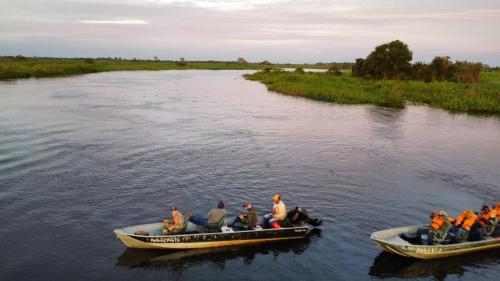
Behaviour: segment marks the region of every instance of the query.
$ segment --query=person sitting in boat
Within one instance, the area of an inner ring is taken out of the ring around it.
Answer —
[[[495,229],[497,222],[497,211],[494,209],[492,209],[486,205],[483,205],[479,214],[479,219],[478,223],[480,228],[481,228],[483,236],[491,236],[493,233]]]
[[[494,231],[492,235],[494,237],[500,236],[500,202],[497,202],[496,205],[492,206],[492,208],[495,208],[497,220],[497,223]]]
[[[193,224],[201,225],[207,228],[217,228],[218,224],[224,219],[225,213],[225,208],[224,210],[225,205],[223,201],[219,201],[217,205],[217,208],[212,209],[210,212],[208,212],[207,216],[199,215],[194,215],[190,212],[186,212],[190,222],[195,223]]]
[[[441,210],[442,211],[435,211],[430,215],[431,222],[429,226],[428,239],[428,245],[439,244],[446,244],[450,242],[450,229],[453,227],[449,219],[448,215],[445,211]]]
[[[257,214],[251,203],[246,203],[242,206],[246,209],[247,213],[248,214],[239,214],[236,218],[234,222],[232,223],[231,227],[241,229],[249,229],[251,230],[255,228],[257,224]]]
[[[180,211],[179,211],[177,207],[173,207],[172,206],[171,211],[172,220],[168,220],[166,219],[162,220],[163,222],[163,228],[162,233],[165,234],[170,234],[179,233],[183,231],[185,222],[184,218]]]
[[[273,222],[278,224],[285,220],[287,212],[286,210],[286,206],[282,200],[281,201],[281,197],[279,194],[275,194],[273,198],[274,202],[273,208],[272,210],[272,214],[268,214],[264,216],[264,220],[266,228],[269,228],[273,226]]]
[[[477,241],[480,237],[477,225],[478,216],[471,210],[464,210],[461,214],[455,221],[454,225],[456,229],[456,236],[459,242],[466,241]]]

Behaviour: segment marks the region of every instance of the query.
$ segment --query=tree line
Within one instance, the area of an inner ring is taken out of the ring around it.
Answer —
[[[470,83],[475,83],[479,81],[480,74],[484,67],[481,63],[473,63],[465,61],[452,61],[449,56],[438,56],[434,58],[430,64],[419,62],[411,64],[413,53],[406,44],[397,40],[377,46],[365,59],[357,58],[352,68],[352,76],[376,79],[403,80],[419,80],[427,82],[440,81],[448,81]]]

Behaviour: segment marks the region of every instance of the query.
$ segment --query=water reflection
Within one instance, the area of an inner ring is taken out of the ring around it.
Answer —
[[[496,250],[493,250],[484,252],[447,258],[432,260],[421,260],[403,257],[384,252],[380,253],[375,259],[369,271],[369,275],[381,278],[403,278],[407,279],[414,278],[432,277],[438,280],[445,280],[448,275],[462,276],[472,268],[493,267],[500,264],[500,251]]]
[[[266,255],[271,254],[276,257],[282,254],[302,255],[312,243],[321,237],[321,229],[313,229],[307,238],[299,240],[286,241],[260,245],[236,247],[225,247],[206,249],[199,249],[175,251],[176,250],[148,250],[126,249],[117,259],[116,265],[125,267],[134,268],[140,267],[141,268],[158,270],[162,271],[166,270],[171,271],[180,272],[184,269],[197,264],[203,264],[210,263],[222,269],[224,268],[226,261],[242,258],[245,265],[251,265],[254,259],[259,255]]]

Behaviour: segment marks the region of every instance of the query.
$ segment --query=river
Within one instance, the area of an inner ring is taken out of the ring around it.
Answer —
[[[489,204],[500,197],[500,118],[451,113],[423,106],[410,106],[402,110],[366,105],[335,105],[268,92],[262,84],[242,79],[243,71],[139,71],[99,73],[65,78],[34,79],[0,83],[0,280],[366,280],[419,278],[423,280],[495,280],[500,274],[500,250],[436,261],[419,261],[383,254],[369,239],[371,232],[382,229],[427,222],[429,212],[438,208],[447,210],[453,215],[466,208],[479,209],[485,198]],[[175,204],[183,211],[208,212],[221,198],[228,201],[227,209],[233,215],[243,211],[240,205],[247,201],[253,202],[260,214],[271,210],[273,193],[280,193],[288,207],[299,205],[325,220],[321,231],[302,241],[230,249],[177,252],[127,250],[114,236],[112,229],[156,221],[168,215],[168,209]]]

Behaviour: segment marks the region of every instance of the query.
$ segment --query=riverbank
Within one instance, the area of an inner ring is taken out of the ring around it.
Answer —
[[[244,75],[246,79],[265,83],[269,90],[288,95],[305,97],[310,99],[343,104],[374,104],[382,106],[400,108],[404,107],[406,103],[423,104],[452,111],[475,113],[500,113],[500,71],[486,71],[481,74],[480,82],[472,84],[449,82],[436,82],[428,83],[420,81],[372,80],[361,78],[351,77],[350,73],[343,73],[340,77],[323,73],[294,73],[277,71],[265,72]]]
[[[215,61],[167,61],[145,60],[90,59],[74,59],[52,58],[35,58],[13,57],[4,57],[0,59],[0,80],[49,77],[65,76],[110,71],[145,70],[188,70],[192,69],[209,70],[257,70],[269,66],[268,64],[254,63],[221,62]],[[323,65],[303,65],[281,64],[273,64],[272,67],[283,68],[294,68],[299,66],[306,68],[327,68]]]

